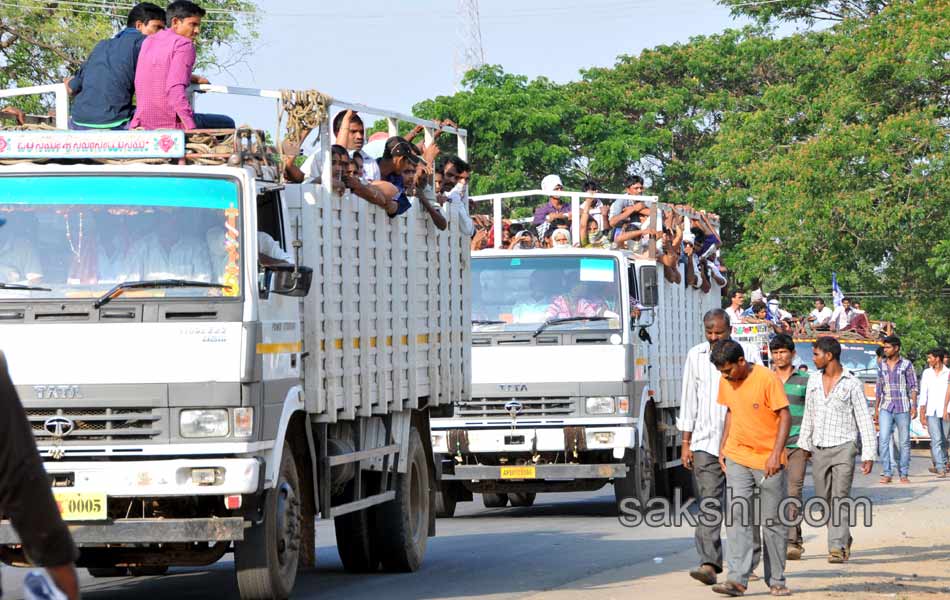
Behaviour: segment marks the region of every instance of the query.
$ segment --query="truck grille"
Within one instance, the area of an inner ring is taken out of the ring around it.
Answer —
[[[63,417],[72,422],[72,430],[62,438],[63,443],[97,441],[139,441],[153,439],[161,434],[160,424],[161,416],[150,407],[137,407],[135,408],[80,408],[58,409],[26,409],[27,417],[31,425],[34,437],[39,444],[48,443],[56,438],[46,427],[47,420],[57,417]]]
[[[575,412],[574,399],[563,397],[544,397],[526,398],[521,397],[517,398],[474,398],[470,401],[458,403],[459,417],[510,417],[509,412],[505,408],[506,403],[513,401],[521,403],[522,409],[518,416],[519,418],[530,417],[544,417],[569,416]]]

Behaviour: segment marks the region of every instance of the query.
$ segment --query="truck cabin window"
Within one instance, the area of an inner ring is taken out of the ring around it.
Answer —
[[[607,257],[562,257],[480,258],[472,261],[472,315],[474,331],[532,331],[547,321],[588,317],[605,317],[587,321],[580,319],[553,325],[548,329],[619,329],[625,311],[622,300],[619,270],[615,259]]]
[[[0,229],[0,284],[0,299],[96,298],[121,282],[179,279],[222,284],[230,288],[153,288],[130,291],[123,298],[240,296],[241,229],[239,185],[232,180],[173,177],[100,177],[12,177],[0,179],[0,214],[7,222]],[[41,287],[50,291],[24,288]]]

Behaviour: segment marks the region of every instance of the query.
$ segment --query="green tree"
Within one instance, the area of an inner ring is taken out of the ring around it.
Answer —
[[[777,21],[804,21],[810,23],[825,21],[835,22],[850,19],[867,19],[879,13],[890,5],[895,3],[894,0],[794,0],[761,2],[757,3],[746,0],[719,0],[720,4],[733,7],[731,13],[736,16],[747,16],[755,19],[764,24]]]
[[[0,88],[21,87],[59,82],[76,71],[97,42],[113,35],[125,25],[127,15],[133,4],[130,0],[62,3],[37,0],[24,0],[16,3],[4,3],[0,8]],[[256,36],[256,5],[248,0],[205,0],[202,4],[209,12],[203,21],[201,35],[197,44],[198,54],[197,69],[226,69],[246,54]],[[14,102],[25,110],[38,111],[49,107],[50,99],[33,98]]]

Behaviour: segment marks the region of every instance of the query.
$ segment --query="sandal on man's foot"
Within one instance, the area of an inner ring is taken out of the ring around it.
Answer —
[[[728,596],[735,597],[743,596],[746,590],[745,587],[731,581],[726,581],[726,582],[717,584],[712,587],[712,590],[717,593]]]
[[[901,484],[909,484],[910,482],[909,478],[906,476],[901,476],[899,481],[900,481]]]
[[[846,562],[847,558],[845,551],[841,549],[836,550],[829,551],[828,563],[835,564],[840,564]]]
[[[888,476],[884,475],[886,476],[882,476],[879,482],[882,484],[890,484],[892,480],[892,476]]]
[[[803,547],[799,545],[793,544],[788,546],[787,551],[787,560],[800,560],[803,554]]]
[[[692,578],[706,585],[714,585],[717,581],[717,575],[714,567],[708,564],[704,564],[696,569],[692,570],[689,574]]]
[[[777,585],[775,586],[771,586],[770,591],[771,596],[791,596],[791,591],[786,586],[782,585]]]

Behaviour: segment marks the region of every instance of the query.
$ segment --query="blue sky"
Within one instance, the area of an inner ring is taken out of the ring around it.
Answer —
[[[258,48],[228,73],[206,73],[213,83],[265,88],[315,88],[348,101],[408,112],[418,100],[453,93],[455,49],[459,42],[456,0],[362,0],[357,4],[341,2],[286,0],[259,0],[262,15]],[[613,65],[619,54],[637,54],[646,47],[685,41],[696,35],[709,34],[744,25],[747,21],[733,19],[726,8],[708,0],[480,0],[481,32],[486,63],[501,64],[506,71],[535,77],[543,75],[560,82],[576,79],[581,68]],[[197,100],[200,112],[228,112],[240,122],[271,130],[276,122],[274,103],[263,100],[237,100],[208,95]]]

